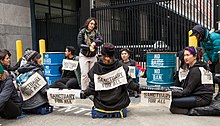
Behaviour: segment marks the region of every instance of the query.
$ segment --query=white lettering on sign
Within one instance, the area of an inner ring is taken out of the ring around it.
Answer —
[[[153,76],[153,81],[163,81],[163,80],[162,77],[163,79],[163,74],[152,74]]]
[[[110,72],[102,75],[94,74],[94,78],[95,88],[96,91],[105,90],[109,90],[117,87],[121,85],[127,84],[127,80],[125,71],[122,65],[121,67],[117,68],[117,69]]]
[[[151,65],[154,66],[164,66],[164,60],[162,59],[151,59]]]
[[[154,54],[154,59],[160,59],[160,54]]]
[[[156,74],[160,74],[160,69],[154,69],[154,73]]]
[[[142,91],[141,94],[141,103],[145,104],[143,105],[152,106],[163,106],[170,107],[170,106],[172,99],[171,91],[164,92],[156,91]]]
[[[45,66],[44,72],[46,73],[44,74],[50,74],[50,70],[51,71],[49,67],[50,66]]]
[[[49,90],[47,90],[47,94],[48,98],[50,104],[56,106],[65,106],[74,105],[74,104],[76,100],[76,98],[79,98],[80,96],[80,94],[81,90],[74,89],[68,90],[70,89],[65,89],[61,90],[57,88],[49,88]]]
[[[30,77],[29,78],[20,88],[19,86],[23,100],[25,101],[29,99],[35,95],[41,88],[47,84],[47,83],[44,79],[40,74],[36,72],[37,73],[35,73]]]
[[[67,59],[63,59],[62,66],[62,70],[68,70],[72,71],[77,69],[78,63],[78,61],[69,60]]]

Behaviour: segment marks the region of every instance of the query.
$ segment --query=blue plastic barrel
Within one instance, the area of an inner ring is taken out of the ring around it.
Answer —
[[[147,85],[150,86],[155,86],[168,87],[174,85],[174,80],[173,76],[176,69],[176,52],[149,52],[146,54],[146,58],[147,74]]]
[[[50,85],[54,83],[55,81],[61,77],[61,72],[60,74],[59,68],[61,67],[63,59],[65,58],[65,53],[63,52],[46,52],[44,53],[43,54],[43,62],[44,70],[44,74],[48,82],[48,85]]]

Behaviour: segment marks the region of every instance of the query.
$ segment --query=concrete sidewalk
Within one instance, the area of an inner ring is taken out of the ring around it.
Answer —
[[[199,126],[199,125],[203,126],[207,125],[208,126],[219,126],[220,121],[220,117],[206,116],[201,117],[197,116],[191,116],[171,114],[168,108],[164,107],[148,107],[140,103],[140,98],[131,98],[132,102],[128,108],[128,115],[125,119],[117,118],[92,119],[90,113],[91,108],[93,104],[89,99],[83,100],[79,99],[75,106],[67,108],[61,107],[55,108],[53,113],[46,115],[28,115],[24,118],[16,120],[8,120],[0,119],[0,126],[62,126],[89,126],[101,126],[105,125],[112,126],[112,125],[117,126],[165,126],[163,125],[170,126]]]

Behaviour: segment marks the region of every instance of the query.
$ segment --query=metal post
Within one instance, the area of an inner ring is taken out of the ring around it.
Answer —
[[[22,41],[21,40],[17,40],[16,43],[16,47],[17,57],[17,61],[19,61],[19,60],[22,56]]]

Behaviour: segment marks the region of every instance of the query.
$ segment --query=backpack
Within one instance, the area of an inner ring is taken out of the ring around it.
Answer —
[[[21,74],[17,76],[16,81],[16,82],[20,88],[27,80],[28,80],[30,76],[31,76],[41,68],[36,68],[30,71],[25,73],[21,73]]]

